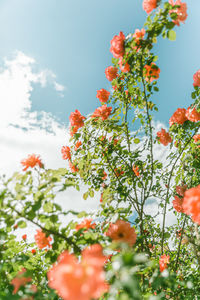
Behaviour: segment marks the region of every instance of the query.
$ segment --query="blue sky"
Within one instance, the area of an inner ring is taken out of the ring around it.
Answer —
[[[18,50],[35,59],[36,63],[35,68],[50,69],[56,74],[58,82],[67,88],[63,93],[64,97],[60,97],[58,93],[48,85],[44,89],[37,84],[31,94],[32,110],[50,112],[63,123],[68,123],[69,114],[77,108],[85,115],[93,110],[99,105],[96,95],[96,90],[110,87],[104,73],[105,67],[110,65],[112,56],[109,51],[111,38],[121,30],[126,34],[134,32],[136,28],[142,28],[147,14],[142,9],[142,0],[72,0],[0,0],[0,38],[1,42],[0,57],[12,57],[14,51]],[[159,56],[158,64],[161,70],[159,83],[160,91],[154,98],[159,107],[159,112],[155,118],[167,124],[169,118],[177,107],[187,107],[190,103],[190,94],[192,90],[192,77],[194,72],[200,68],[200,59],[199,55],[200,43],[200,36],[199,32],[200,24],[200,0],[187,0],[188,8],[188,18],[186,23],[176,28],[177,34],[176,43],[161,39],[154,49]]]

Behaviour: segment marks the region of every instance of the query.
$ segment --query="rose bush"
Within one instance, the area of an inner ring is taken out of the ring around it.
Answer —
[[[185,22],[187,17],[187,4],[179,0],[166,2],[150,0],[143,0],[143,8],[149,16],[143,28],[127,36],[122,31],[111,40],[112,66],[106,67],[105,74],[113,89],[112,94],[103,88],[97,92],[97,97],[103,104],[85,118],[77,108],[70,116],[70,128],[71,140],[61,150],[63,161],[63,168],[52,170],[45,167],[39,156],[33,154],[22,160],[22,172],[16,173],[7,182],[2,176],[0,196],[0,299],[53,299],[76,300],[105,299],[110,300],[147,299],[151,300],[168,299],[200,299],[200,230],[200,151],[199,147],[200,105],[199,71],[195,70],[191,106],[187,108],[178,108],[169,120],[169,133],[165,129],[155,132],[153,117],[158,108],[151,100],[151,96],[158,91],[157,83],[160,73],[156,57],[153,52],[153,46],[159,36],[173,40],[175,36],[174,28]],[[56,196],[70,187],[79,190],[79,185],[84,185],[88,189],[83,195],[84,199],[96,196],[99,202],[99,210],[92,215],[86,212],[64,211],[56,200]],[[155,148],[159,142],[164,149],[169,149],[167,157],[156,158]],[[25,230],[29,223],[35,226],[34,241],[30,241]],[[177,221],[171,226],[166,226],[166,220],[173,211]],[[19,229],[24,231],[21,240],[15,239]],[[61,220],[69,215],[71,221],[67,224]]]

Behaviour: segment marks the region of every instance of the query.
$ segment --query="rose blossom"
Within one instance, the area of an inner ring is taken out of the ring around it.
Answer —
[[[186,112],[186,115],[187,119],[191,121],[192,122],[196,122],[200,121],[200,112],[197,112],[196,108],[195,110],[195,106],[192,110],[189,106]]]
[[[183,205],[183,198],[181,198],[177,196],[175,196],[175,198],[172,202],[174,209],[178,212],[183,212],[182,203]]]
[[[117,78],[118,74],[118,69],[116,67],[110,66],[105,69],[106,78],[110,81],[115,80],[113,79]]]
[[[144,0],[143,3],[143,7],[144,11],[148,14],[152,12],[151,11],[157,7],[157,0]]]
[[[186,109],[184,108],[178,108],[174,113],[170,119],[169,120],[169,125],[171,126],[176,123],[178,124],[182,124],[181,125],[186,121],[187,121],[186,113]]]
[[[196,134],[198,135],[194,135],[193,138],[195,143],[197,143],[200,139],[200,134]]]
[[[71,158],[71,151],[70,147],[66,146],[63,146],[61,150],[62,156],[63,159],[66,160],[68,159],[69,161]]]
[[[132,169],[137,177],[141,176],[140,175],[139,171],[139,167],[137,166],[135,166],[133,165]]]
[[[111,41],[111,46],[110,50],[113,55],[115,58],[119,58],[123,56],[125,52],[124,48],[124,44],[125,36],[122,31],[121,33],[120,31],[119,35],[115,35],[113,39]]]
[[[75,149],[74,147],[75,151],[77,151],[79,149],[82,144],[82,142],[81,141],[77,141],[75,145]]]
[[[77,231],[83,228],[87,229],[91,229],[89,228],[94,229],[96,227],[96,223],[93,222],[93,219],[89,218],[88,219],[84,219],[80,224],[76,225],[76,228],[75,228]]]
[[[160,70],[155,64],[156,63],[151,63],[151,65],[146,65],[144,66],[145,72],[145,80],[148,81],[152,82],[153,80],[157,80],[159,78]]]
[[[132,246],[135,244],[137,235],[134,228],[130,226],[130,223],[123,220],[117,220],[114,224],[112,223],[110,224],[107,233],[106,231],[106,236],[109,236],[112,240],[122,242],[128,243],[131,247]]]
[[[180,22],[184,23],[184,22],[187,18],[188,14],[187,16],[187,5],[186,3],[182,3],[181,0],[176,0],[174,3],[174,0],[169,0],[169,2],[172,6],[177,5],[181,6],[180,7],[169,11],[171,12],[169,13],[176,13],[177,15],[177,19],[172,21],[178,26],[180,26]]]
[[[159,260],[160,272],[162,272],[166,269],[168,264],[169,264],[170,256],[168,255],[167,257],[165,254],[161,256]]]
[[[29,167],[34,168],[37,164],[40,168],[44,166],[43,165],[39,155],[37,156],[34,154],[30,155],[29,154],[27,159],[23,159],[21,162],[21,163],[24,167],[23,171],[26,171]]]
[[[161,131],[157,132],[157,135],[158,139],[160,142],[161,143],[165,146],[166,146],[170,143],[172,142],[172,138],[170,137],[169,133],[166,132],[165,129],[162,128]]]
[[[104,103],[108,101],[110,94],[111,93],[106,90],[102,88],[103,89],[98,90],[97,93],[96,97],[98,98],[100,102]]]
[[[78,129],[78,127],[76,126],[71,126],[70,129],[70,135],[72,138],[74,134],[77,133]]]
[[[17,276],[16,277],[12,279],[11,283],[14,287],[13,294],[16,294],[20,288],[21,286],[25,286],[26,284],[32,280],[32,278],[30,277],[24,277],[23,274],[26,273],[26,269],[24,268],[23,267],[22,271],[18,272]]]
[[[140,48],[141,40],[143,40],[145,35],[145,31],[146,32],[144,28],[140,29],[142,30],[136,29],[134,34],[133,35],[134,40],[136,45],[134,48],[135,49],[138,51]]]
[[[79,170],[76,165],[74,165],[70,160],[69,163],[69,167],[72,173],[75,173],[79,171]]]
[[[112,110],[112,107],[107,107],[107,105],[105,104],[95,110],[92,116],[92,118],[101,118],[103,121],[107,119],[109,116]]]
[[[62,253],[58,258],[57,263],[54,264],[52,268],[48,271],[47,275],[49,282],[49,287],[56,290],[58,294],[62,299],[67,300],[79,300],[77,299],[86,300],[100,298],[102,294],[108,291],[108,286],[105,280],[105,276],[103,268],[105,263],[106,258],[102,252],[102,248],[99,244],[95,244],[91,246],[86,248],[82,252],[82,258],[80,263],[74,254],[70,254],[67,250]]]
[[[85,117],[81,115],[80,111],[76,109],[75,112],[73,112],[71,113],[69,118],[71,125],[72,126],[76,126],[77,128],[77,129],[82,127],[84,126],[84,122],[83,122],[85,119]]]
[[[193,80],[194,80],[193,84],[194,88],[195,86],[200,87],[200,68],[193,76]]]
[[[200,185],[197,186],[192,188],[191,188],[185,192],[183,200],[183,206],[182,204],[183,210],[183,212],[188,215],[191,215],[194,222],[199,224],[200,226]]]
[[[121,57],[119,60],[119,65],[121,72],[127,73],[125,72],[130,72],[130,64],[129,66],[128,62],[124,62],[123,58]]]
[[[37,229],[37,233],[34,235],[35,241],[39,249],[42,249],[48,246],[49,247],[51,248],[51,244],[49,243],[53,240],[52,239],[50,236],[46,237],[46,234],[44,232],[43,233],[41,229]]]

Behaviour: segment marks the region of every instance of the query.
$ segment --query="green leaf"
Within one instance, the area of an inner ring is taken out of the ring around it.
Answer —
[[[92,190],[90,190],[89,194],[92,199],[94,196],[94,191]]]
[[[18,227],[21,228],[26,228],[27,226],[26,222],[22,221],[19,221],[18,223]]]
[[[134,140],[135,145],[136,144],[140,143],[140,139],[136,138]]]
[[[44,211],[48,213],[52,212],[53,210],[53,203],[49,202],[48,202],[44,204],[43,207]]]
[[[83,199],[86,200],[87,200],[88,196],[88,192],[87,192],[83,194]]]
[[[170,30],[167,32],[167,36],[169,40],[174,41],[176,40],[176,32],[174,30]]]

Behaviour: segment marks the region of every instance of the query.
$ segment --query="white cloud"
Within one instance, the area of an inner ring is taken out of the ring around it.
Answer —
[[[12,175],[14,171],[23,169],[19,162],[30,154],[34,153],[41,156],[42,160],[47,168],[52,168],[67,167],[68,164],[61,158],[61,147],[67,144],[70,137],[68,133],[67,127],[58,123],[52,115],[43,111],[39,112],[31,112],[31,94],[33,90],[33,84],[37,83],[44,87],[48,84],[58,92],[63,92],[65,87],[56,81],[56,76],[52,71],[47,69],[34,72],[36,65],[35,60],[21,52],[16,52],[14,58],[10,59],[4,59],[4,64],[0,71],[0,161],[0,174]],[[57,201],[61,203],[64,209],[68,209],[81,210],[85,209],[85,202],[82,198],[83,191],[79,192],[71,189],[63,193],[58,197]],[[87,210],[90,211],[95,209],[98,205],[99,201],[92,199],[87,201]]]

